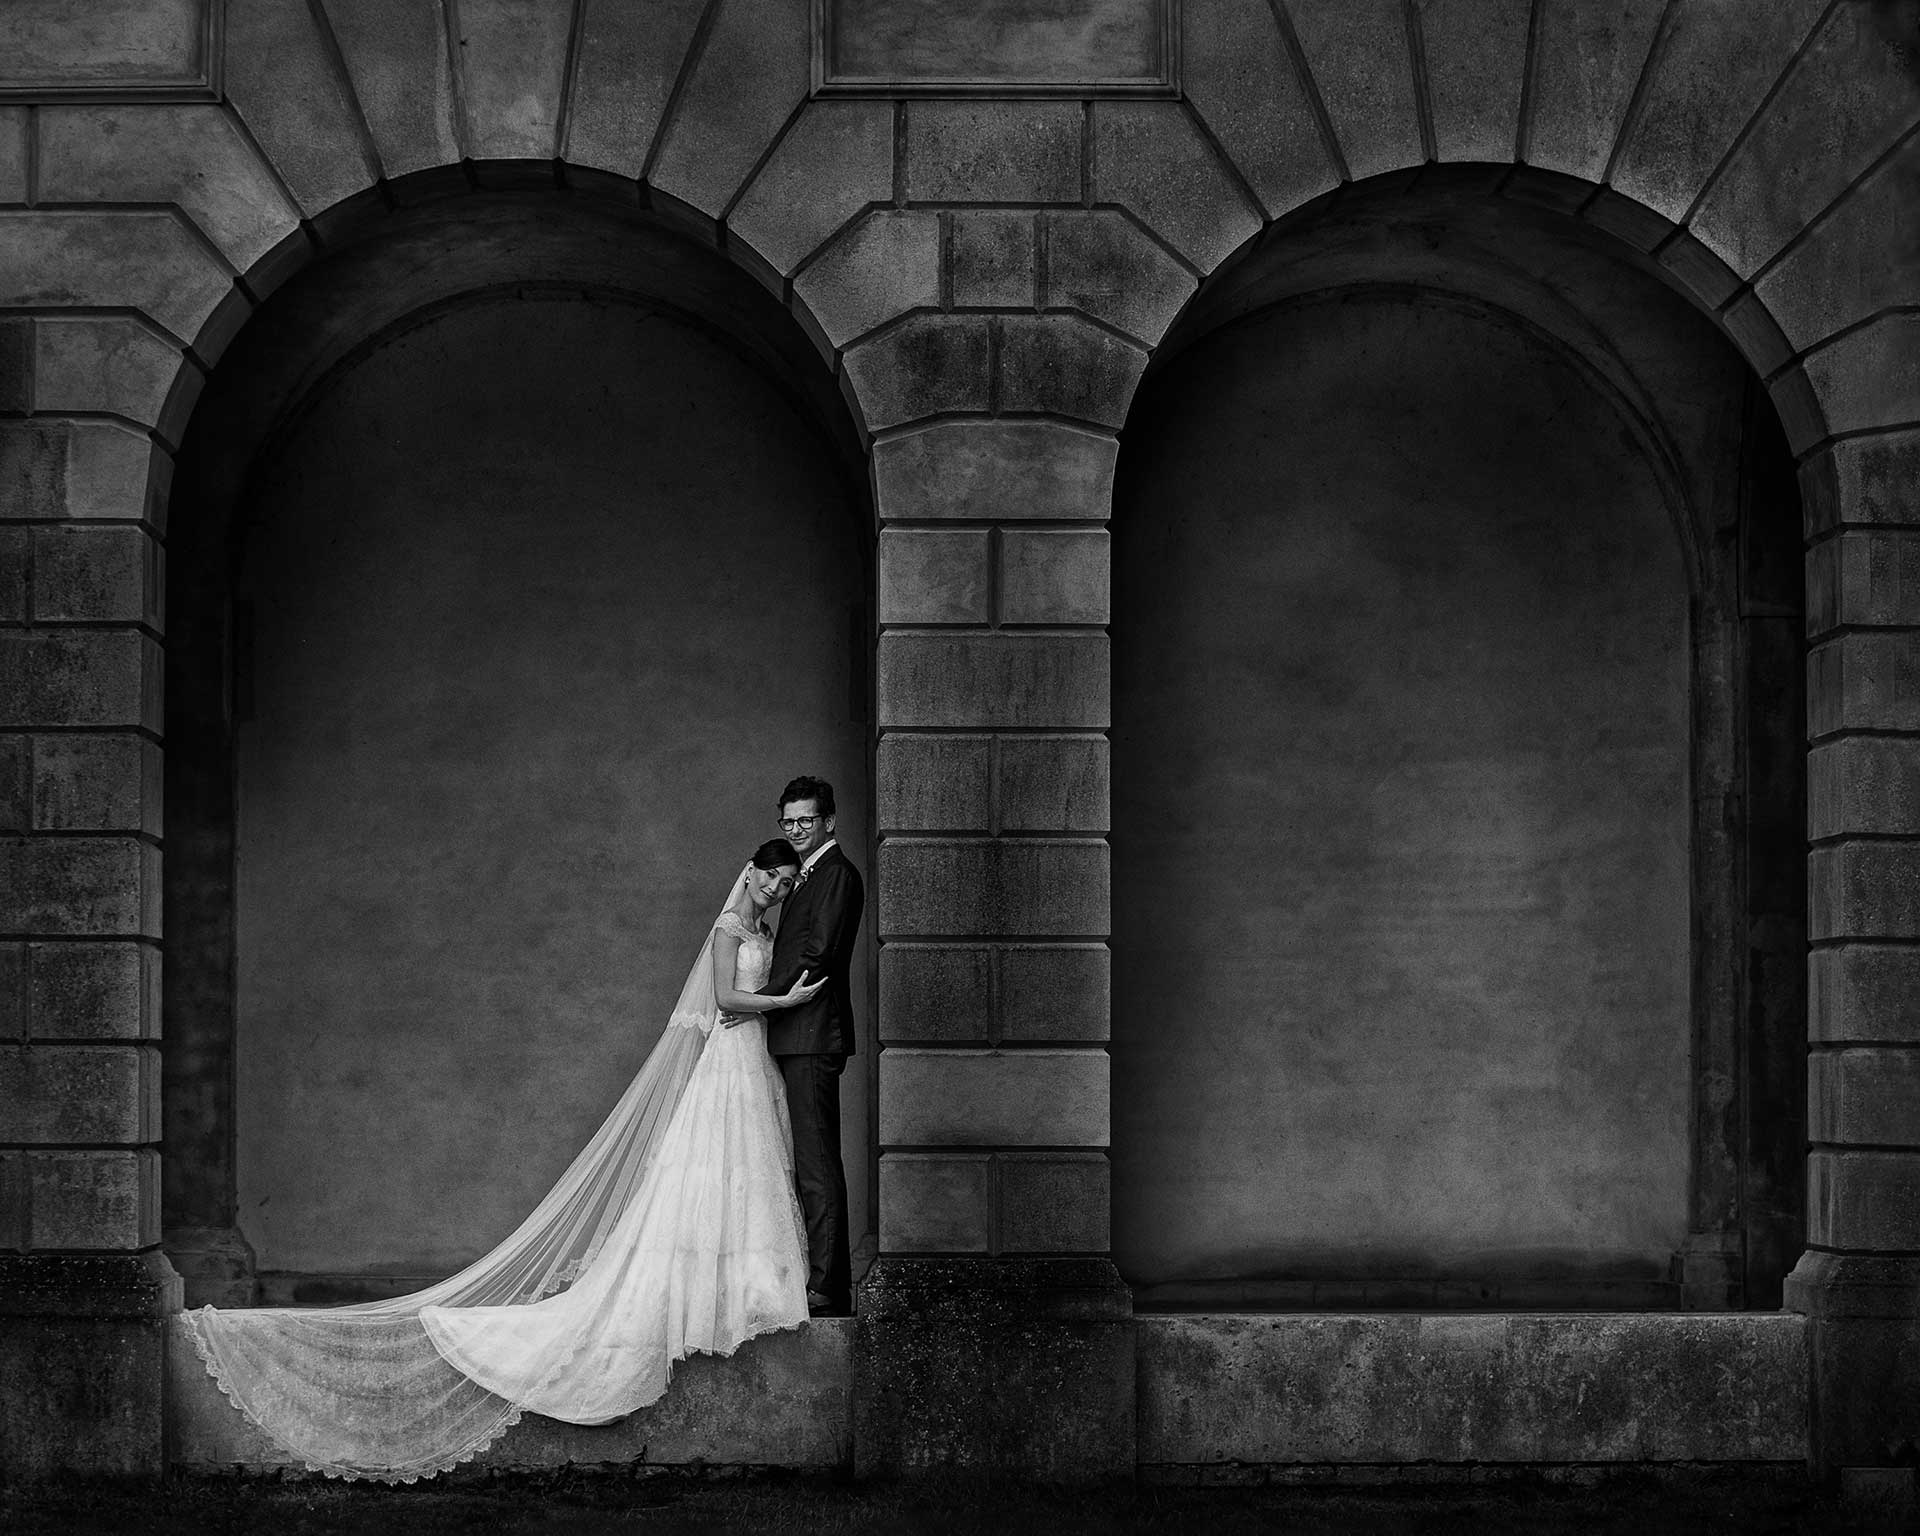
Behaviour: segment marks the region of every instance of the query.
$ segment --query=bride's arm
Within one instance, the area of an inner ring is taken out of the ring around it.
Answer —
[[[728,1012],[761,1013],[787,1008],[808,1000],[824,986],[824,981],[809,983],[805,975],[785,994],[774,996],[740,991],[734,985],[740,938],[723,927],[717,930],[712,955],[716,1001],[721,1009]]]

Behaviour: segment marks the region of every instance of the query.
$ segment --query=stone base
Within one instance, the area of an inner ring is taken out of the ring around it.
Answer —
[[[1808,1252],[1785,1282],[1785,1305],[1807,1318],[1810,1375],[1812,1460],[1824,1477],[1845,1468],[1910,1467],[1920,1458],[1920,1259],[1855,1256]]]
[[[0,1475],[11,1481],[62,1473],[159,1477],[165,1470],[165,1319],[181,1306],[181,1283],[163,1254],[107,1256],[0,1255]]]
[[[1135,1463],[1135,1329],[1130,1294],[1111,1263],[1098,1259],[881,1259],[876,1262],[859,1293],[855,1358],[854,1465],[862,1479],[954,1470],[991,1477],[1079,1482],[1132,1477]]]

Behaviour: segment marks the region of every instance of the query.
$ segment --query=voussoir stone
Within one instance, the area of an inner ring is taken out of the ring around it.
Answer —
[[[1208,8],[1206,24],[1189,28],[1183,38],[1182,90],[1259,199],[1268,218],[1277,217],[1337,184],[1338,174],[1328,154],[1314,112],[1302,88],[1267,0],[1221,0]]]
[[[1597,6],[1582,0],[1541,0],[1536,12],[1532,103],[1525,156],[1530,163],[1596,183],[1603,179],[1630,102],[1667,5],[1665,0],[1614,0]]]
[[[1000,410],[1053,414],[1114,428],[1121,426],[1146,363],[1146,351],[1070,314],[1006,315],[996,320],[1001,336],[997,359],[997,391]]]
[[[1121,329],[1150,347],[1158,342],[1198,285],[1191,273],[1117,210],[1079,210],[1045,214],[1042,225],[1046,252],[1046,291],[1041,300],[1046,308],[1069,307]]]
[[[581,0],[579,52],[563,155],[571,162],[638,179],[643,172],[673,86],[708,0],[651,0],[644,8],[625,0]]]
[[[1094,202],[1123,205],[1202,273],[1210,272],[1261,228],[1261,218],[1226,166],[1178,103],[1102,100],[1094,106]]]
[[[1920,312],[1893,312],[1848,333],[1806,358],[1804,375],[1819,403],[1826,430],[1838,434],[1920,421]]]
[[[81,211],[0,210],[0,246],[10,257],[0,270],[0,307],[138,309],[174,337],[190,342],[217,306],[233,292],[233,277],[173,213],[147,210]]]
[[[898,325],[849,348],[842,361],[869,429],[878,429],[945,412],[985,411],[989,400],[988,358],[989,338],[987,318],[972,315],[924,314],[909,317]]]
[[[478,158],[552,159],[557,153],[557,130],[566,70],[572,7],[526,5],[523,0],[462,0],[459,9],[462,83],[469,126],[469,153]]]
[[[876,101],[814,101],[806,107],[740,197],[728,217],[729,231],[748,242],[782,277],[788,275],[864,208],[890,199],[893,183],[894,128],[892,103]]]
[[[794,282],[794,291],[836,349],[910,309],[936,307],[940,299],[940,233],[938,216],[932,212],[876,209],[837,237]]]
[[[384,172],[390,178],[457,162],[464,157],[442,5],[436,0],[327,0],[325,12],[343,57],[354,93],[373,137]]]
[[[876,444],[873,457],[879,515],[889,519],[981,518],[992,519],[1105,520],[1110,514],[1117,439],[1058,422],[985,421],[945,423]]]
[[[951,230],[949,274],[953,304],[960,307],[1031,309],[1036,300],[1036,236],[1034,215],[1027,210],[961,209],[948,215]]]
[[[335,68],[308,0],[250,0],[247,4],[230,7],[225,14],[223,85],[228,98],[308,216],[316,215],[372,184],[381,173],[354,120],[355,106],[348,87]]]
[[[1332,123],[1350,176],[1356,180],[1419,163],[1424,159],[1402,0],[1285,0],[1304,59]]]
[[[1442,162],[1504,163],[1514,156],[1525,75],[1530,8],[1513,0],[1420,0],[1417,10],[1425,62],[1436,156]]]
[[[135,320],[124,316],[69,318],[43,316],[32,322],[35,408],[44,413],[79,412],[108,412],[150,427],[159,425],[184,360],[181,350]]]
[[[720,217],[810,88],[811,31],[809,6],[802,0],[719,0],[719,8],[699,57],[663,131],[663,144],[650,176],[652,184],[714,218]]]

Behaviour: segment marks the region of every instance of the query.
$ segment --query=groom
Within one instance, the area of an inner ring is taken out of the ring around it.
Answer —
[[[783,1077],[792,1132],[796,1183],[806,1227],[809,1255],[808,1304],[812,1315],[847,1315],[852,1310],[846,1184],[840,1151],[839,1078],[855,1046],[849,973],[864,903],[862,878],[834,840],[835,802],[830,783],[804,775],[788,784],[779,799],[779,825],[803,861],[798,885],[784,903],[764,994],[779,995],[791,989],[805,971],[827,983],[809,1002],[767,1014],[766,1044]]]

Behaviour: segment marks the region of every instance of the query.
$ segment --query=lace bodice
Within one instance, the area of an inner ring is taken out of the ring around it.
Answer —
[[[738,991],[755,992],[765,985],[770,973],[773,941],[731,912],[721,914],[715,928],[741,940],[736,959],[734,986]]]

